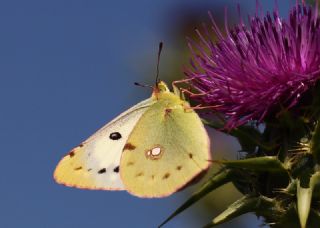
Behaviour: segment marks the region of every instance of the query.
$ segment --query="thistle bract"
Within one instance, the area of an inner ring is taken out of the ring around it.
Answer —
[[[187,77],[192,78],[191,85],[199,91],[201,95],[193,97],[203,104],[209,106],[216,106],[215,110],[224,113],[228,119],[227,128],[232,128],[240,125],[250,120],[257,120],[261,122],[265,116],[278,111],[280,107],[290,108],[296,104],[304,92],[314,85],[319,78],[320,55],[320,21],[317,9],[303,5],[297,4],[291,10],[288,19],[282,19],[276,9],[272,14],[267,13],[265,17],[252,16],[249,20],[249,25],[239,24],[232,28],[226,27],[226,36],[223,35],[211,16],[212,25],[206,28],[203,33],[198,32],[200,43],[190,41],[189,45],[193,54],[192,65],[193,67],[186,71]],[[213,43],[212,32],[217,37],[218,41]]]

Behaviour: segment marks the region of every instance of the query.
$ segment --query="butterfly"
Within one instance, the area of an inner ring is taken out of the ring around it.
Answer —
[[[164,82],[156,80],[151,97],[139,103],[118,116],[103,127],[61,159],[54,172],[54,178],[57,183],[76,188],[103,190],[125,190],[138,197],[153,198],[166,197],[182,189],[206,172],[210,165],[210,142],[206,131],[199,117],[189,104],[181,95],[179,90],[174,86],[174,92],[170,92],[169,88]],[[161,50],[162,43],[160,43],[159,54]]]

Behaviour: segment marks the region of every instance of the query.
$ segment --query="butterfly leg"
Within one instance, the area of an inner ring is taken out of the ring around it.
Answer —
[[[186,94],[190,96],[191,97],[204,96],[208,94],[208,92],[196,93],[194,93],[187,89],[181,88],[180,90],[182,94]]]
[[[177,84],[186,83],[193,80],[195,78],[189,78],[187,79],[177,80],[172,82],[172,86],[175,90],[175,88],[178,89],[179,87],[178,88]]]
[[[183,88],[178,86],[178,84],[183,83],[187,83],[196,78],[188,78],[190,79],[186,79],[174,81],[172,82],[172,86],[175,94],[179,95],[183,100],[187,100],[186,99],[185,95],[188,95],[190,97],[194,97],[207,95],[208,93],[209,92],[205,92],[195,93],[190,91],[191,89],[191,87],[190,87],[187,89]]]
[[[181,87],[177,86],[179,85],[177,84],[186,83],[194,79],[192,78],[188,79],[178,80],[172,82],[172,86],[174,93],[180,97],[184,100],[185,100],[185,98],[184,94],[181,90]]]
[[[220,105],[204,106],[203,106],[200,104],[193,107],[190,107],[186,106],[185,108],[186,112],[188,110],[197,110],[210,109],[214,109],[222,106]]]

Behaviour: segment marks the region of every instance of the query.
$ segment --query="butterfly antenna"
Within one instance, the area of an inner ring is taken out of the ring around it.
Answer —
[[[142,87],[145,87],[153,89],[153,86],[148,85],[146,84],[142,84],[138,82],[134,82],[134,85]]]
[[[159,45],[158,53],[157,62],[157,69],[156,76],[156,80],[155,82],[157,87],[159,80],[159,69],[160,57],[163,46],[163,42],[160,42]]]

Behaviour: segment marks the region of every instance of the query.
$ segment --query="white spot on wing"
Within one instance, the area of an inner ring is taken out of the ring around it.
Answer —
[[[154,156],[158,156],[161,152],[161,148],[157,147],[155,149],[154,147],[151,151],[151,155]]]
[[[158,145],[157,145],[151,149],[146,151],[145,154],[148,159],[155,160],[160,159],[163,153],[163,148]]]

